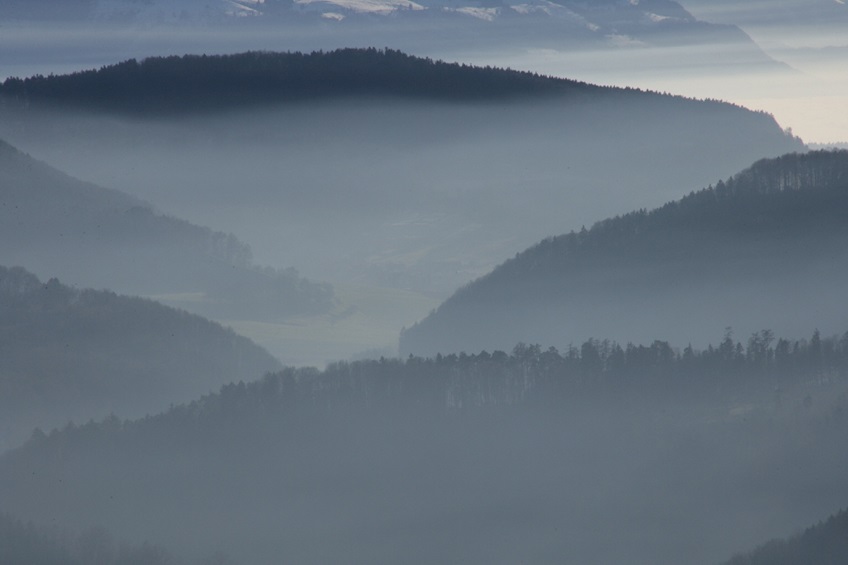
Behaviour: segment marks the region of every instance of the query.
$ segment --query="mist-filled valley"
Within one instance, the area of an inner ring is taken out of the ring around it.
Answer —
[[[577,563],[589,565],[834,565],[848,562],[848,311],[844,297],[848,236],[848,151],[834,149],[845,133],[842,23],[848,21],[841,2],[751,2],[648,0],[547,1],[407,0],[10,0],[0,3],[0,565],[267,565],[279,563]]]
[[[256,53],[227,58],[186,58],[123,64],[85,75],[4,84],[5,117],[0,135],[21,149],[74,176],[145,199],[163,212],[232,233],[249,245],[256,263],[294,269],[315,281],[415,292],[423,309],[411,311],[412,319],[388,318],[393,333],[421,317],[457,287],[487,272],[503,259],[552,234],[579,228],[586,222],[662,202],[745,167],[758,158],[801,149],[800,141],[785,134],[769,116],[716,101],[699,101],[632,90],[608,88],[491,69],[477,70],[412,58],[393,51],[340,51],[306,57]],[[318,359],[326,361],[393,344],[383,337],[357,349],[336,342]],[[96,96],[98,84],[117,83],[117,88],[106,103]],[[270,347],[292,362],[302,358],[279,344]],[[334,79],[290,90],[295,85],[319,79],[324,68]],[[277,68],[289,82],[269,82],[270,70]],[[339,307],[339,313],[363,311],[361,303]],[[234,321],[246,319],[236,311],[223,317]],[[237,65],[244,70],[233,79],[229,69]],[[208,88],[202,99],[195,95],[198,88]],[[197,308],[185,300],[174,305]]]

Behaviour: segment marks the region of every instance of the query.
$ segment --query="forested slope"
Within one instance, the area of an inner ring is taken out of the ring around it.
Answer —
[[[176,565],[177,561],[162,549],[148,544],[134,545],[116,542],[106,530],[101,528],[92,528],[73,536],[67,532],[22,522],[4,514],[0,514],[0,561],[5,565]]]
[[[80,290],[63,285],[56,278],[43,282],[21,268],[0,268],[0,428],[0,447],[6,448],[25,440],[37,426],[46,431],[73,421],[81,423],[113,413],[122,417],[137,416],[157,412],[176,402],[184,402],[234,379],[254,379],[280,366],[278,361],[256,344],[209,320],[144,299],[121,296],[108,291]]]
[[[13,100],[136,114],[208,111],[235,107],[353,96],[375,96],[456,101],[493,101],[514,98],[534,98],[618,91],[575,81],[542,76],[532,73],[448,63],[408,55],[395,50],[368,48],[306,53],[249,52],[230,55],[191,55],[147,58],[140,61],[134,59],[96,69],[67,74],[6,79],[0,88],[0,93],[10,104]]]
[[[835,331],[847,314],[841,290],[848,279],[848,151],[791,154],[762,161],[722,182],[656,209],[639,211],[601,221],[590,228],[543,240],[456,293],[428,317],[401,335],[401,352],[417,354],[500,347],[519,341],[553,344],[579,339],[581,334],[608,335],[622,341],[638,341],[650,334],[703,344],[728,325],[746,333],[767,326],[787,335],[802,335],[819,326]]]
[[[132,541],[147,540],[173,550],[186,547],[223,549],[240,563],[396,562],[414,555],[419,563],[457,560],[467,563],[542,562],[696,564],[717,562],[739,547],[749,546],[828,512],[835,493],[845,492],[848,341],[844,336],[785,341],[764,330],[740,343],[730,335],[706,350],[679,350],[664,342],[623,346],[593,339],[563,351],[519,344],[513,351],[333,364],[325,370],[287,369],[252,382],[227,384],[220,391],[153,417],[130,421],[112,418],[43,435],[0,457],[0,505],[24,519],[76,525],[108,523],[116,536]]]
[[[294,269],[281,270],[259,267],[253,263],[250,248],[232,235],[214,231],[156,212],[149,205],[123,193],[76,180],[0,141],[0,265],[23,265],[45,278],[58,277],[68,283],[135,294],[195,293],[200,299],[185,305],[205,314],[228,317],[253,316],[274,318],[296,313],[325,311],[332,303],[332,288],[301,278]]]
[[[725,565],[805,565],[809,564],[824,565],[840,565],[848,562],[848,511],[843,510],[789,538],[772,540],[750,552],[738,555],[728,561]]]
[[[690,109],[723,110],[755,124],[760,117],[761,126],[770,120],[767,114],[717,100],[699,100],[630,88],[599,86],[579,81],[502,68],[482,67],[413,56],[396,50],[372,48],[341,49],[308,53],[256,51],[224,55],[188,55],[132,59],[99,68],[59,75],[6,78],[0,86],[0,99],[10,108],[25,112],[30,106],[53,107],[134,115],[147,118],[159,115],[170,116],[336,99],[375,98],[461,103],[538,102],[557,100],[562,102],[611,101],[637,101]]]

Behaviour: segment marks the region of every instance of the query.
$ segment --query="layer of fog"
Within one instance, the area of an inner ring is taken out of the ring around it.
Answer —
[[[315,328],[316,320],[295,320],[287,327],[271,327],[244,320],[227,320],[286,360],[319,363],[365,350],[390,351],[397,331],[424,316],[442,298],[513,254],[547,236],[579,228],[611,215],[654,206],[731,175],[763,155],[753,153],[731,164],[695,157],[689,141],[677,146],[683,159],[650,148],[651,140],[666,135],[657,129],[646,139],[636,131],[624,142],[587,116],[539,127],[545,111],[537,112],[530,128],[518,114],[505,121],[498,108],[420,106],[412,116],[404,105],[359,103],[356,108],[327,106],[283,111],[272,117],[241,114],[200,121],[142,122],[113,118],[48,117],[49,125],[3,123],[0,136],[74,176],[145,197],[161,210],[219,230],[230,231],[251,245],[258,264],[296,268],[305,276],[347,286],[374,298],[382,287],[409,293],[409,306],[399,309],[388,303],[367,314],[362,303],[347,304],[318,322],[327,342],[303,341],[304,327]],[[833,70],[845,60],[809,50],[803,60],[786,58],[796,69],[776,64],[742,64],[735,47],[650,48],[636,44],[600,51],[508,48],[501,51],[387,35],[325,34],[270,29],[154,28],[40,26],[6,27],[0,39],[0,68],[3,76],[57,73],[95,67],[131,57],[193,53],[228,53],[246,49],[305,50],[372,44],[375,37],[416,54],[466,62],[507,66],[600,83],[643,87],[693,96],[726,99],[774,113],[782,126],[811,142],[843,139],[845,86]],[[645,128],[650,118],[625,115],[639,122],[634,128]],[[473,124],[459,132],[450,126],[463,122]],[[293,355],[302,345],[312,353]],[[737,63],[716,68],[716,60]],[[333,351],[319,352],[328,342]],[[610,123],[623,117],[610,114]]]
[[[627,563],[713,563],[773,536],[791,534],[845,505],[844,444],[817,444],[831,398],[841,392],[818,383],[812,416],[800,393],[779,406],[775,396],[740,400],[723,407],[684,404],[602,405],[590,403],[554,414],[491,415],[460,422],[436,419],[344,417],[289,426],[282,438],[267,430],[267,445],[277,446],[257,462],[241,457],[263,440],[237,437],[235,455],[225,459],[218,450],[161,452],[165,441],[124,461],[96,460],[81,452],[79,471],[58,464],[37,469],[54,473],[60,508],[50,508],[49,491],[28,491],[25,483],[6,483],[6,508],[47,524],[54,519],[72,527],[101,523],[126,539],[160,541],[191,553],[220,547],[249,563],[278,562],[282,555],[298,562],[447,562],[513,563],[528,557],[532,562]],[[285,127],[269,129],[267,116],[233,115],[203,123],[133,123],[126,120],[48,116],[49,128],[16,130],[6,121],[0,136],[76,176],[147,197],[164,211],[236,233],[251,244],[259,261],[280,266],[294,265],[307,275],[329,280],[411,287],[439,296],[542,237],[576,228],[612,214],[655,205],[732,174],[750,162],[718,170],[708,157],[699,171],[665,169],[676,160],[664,154],[643,162],[649,150],[631,159],[578,131],[570,141],[552,148],[550,134],[510,126],[512,141],[498,149],[489,143],[498,108],[473,109],[479,128],[468,132],[438,130],[469,109],[418,106],[413,120],[404,121],[409,108],[380,105],[379,112],[366,106],[353,115],[334,105],[275,116]],[[113,62],[126,57],[187,51],[186,43],[163,41],[155,51],[116,34],[105,45],[82,35],[75,37],[84,52],[69,50],[64,60],[21,57],[3,73],[59,72]],[[477,54],[474,60],[522,66],[590,80],[594,59],[583,59],[583,71],[560,65],[561,53],[535,51],[507,60]],[[697,96],[713,96],[722,79],[677,79],[675,66],[646,76],[636,72],[627,78],[668,91],[689,86]],[[501,218],[513,235],[498,240],[478,229],[473,210],[491,204],[478,197],[482,189],[502,200]],[[568,198],[544,214],[524,205],[532,191],[514,193],[528,181],[544,195],[568,186]],[[274,46],[265,39],[233,38],[231,43],[216,43],[218,52]],[[394,203],[395,189],[421,194],[414,213]],[[815,141],[803,127],[778,115],[782,124]],[[551,162],[559,167],[535,178],[528,172]],[[335,187],[332,202],[320,197],[327,185]],[[601,82],[621,82],[616,69]],[[808,90],[787,104],[811,98]],[[29,39],[49,47],[45,35]],[[364,123],[382,128],[366,135]],[[749,81],[732,86],[746,93]],[[66,488],[73,478],[84,488]],[[426,258],[420,273],[410,269]],[[51,57],[68,46],[60,41]]]
[[[62,461],[30,473],[26,465],[52,459],[55,446],[39,455],[40,446],[0,467],[4,477],[18,480],[0,491],[5,509],[27,519],[73,529],[105,524],[117,537],[139,542],[147,540],[190,555],[222,550],[244,565],[280,562],[317,563],[437,563],[551,563],[714,564],[772,537],[786,535],[818,520],[844,506],[846,450],[833,400],[844,388],[844,383],[812,381],[795,388],[773,392],[770,386],[751,394],[664,397],[655,390],[643,397],[599,398],[580,396],[545,410],[504,407],[451,414],[411,410],[346,409],[344,402],[330,411],[290,410],[249,418],[232,410],[239,393],[234,387],[219,419],[190,430],[179,427],[180,416],[138,429],[135,436],[104,430],[102,435],[81,430],[62,452]]]
[[[848,118],[843,110],[848,102],[848,48],[844,41],[832,47],[789,47],[768,41],[762,41],[769,55],[789,66],[782,68],[751,68],[737,63],[732,48],[723,55],[729,62],[725,68],[705,68],[689,62],[702,48],[652,48],[623,51],[612,56],[607,52],[571,52],[556,50],[528,50],[522,53],[476,53],[461,57],[477,64],[497,64],[559,76],[565,76],[599,84],[631,86],[694,97],[727,100],[755,110],[770,112],[784,128],[788,128],[807,142],[840,142],[848,139]]]
[[[307,277],[329,281],[401,288],[444,295],[544,237],[569,231],[611,215],[658,205],[735,173],[769,151],[776,155],[792,145],[768,147],[777,140],[765,140],[763,149],[740,147],[721,120],[711,121],[709,109],[697,118],[683,110],[679,116],[658,105],[621,107],[618,102],[484,105],[349,100],[339,103],[298,104],[284,109],[165,120],[137,120],[29,112],[20,120],[10,117],[0,129],[0,135],[22,149],[79,178],[124,191],[154,203],[164,212],[235,234],[250,244],[258,264],[294,266]]]

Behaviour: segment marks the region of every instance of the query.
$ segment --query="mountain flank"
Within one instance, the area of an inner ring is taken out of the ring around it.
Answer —
[[[848,151],[821,151],[763,160],[725,181],[651,211],[641,210],[599,222],[590,228],[546,239],[460,290],[425,319],[403,333],[400,344],[403,355],[503,347],[515,340],[553,344],[571,341],[577,333],[613,336],[621,341],[639,340],[650,327],[656,335],[675,335],[696,343],[705,343],[707,328],[715,334],[728,325],[743,331],[755,331],[757,327],[775,327],[789,335],[810,332],[819,323],[835,329],[846,314],[839,290],[845,284],[848,235]]]
[[[226,384],[220,390],[154,416],[133,420],[114,418],[37,435],[24,445],[0,456],[0,505],[23,520],[82,528],[105,522],[119,539],[148,540],[176,553],[184,547],[222,549],[245,565],[276,562],[388,562],[413,553],[429,564],[458,556],[463,563],[560,562],[602,563],[655,562],[664,565],[717,562],[735,548],[784,530],[802,512],[822,513],[845,487],[848,338],[815,335],[801,340],[778,339],[765,330],[743,344],[727,336],[716,346],[677,353],[667,342],[623,346],[595,339],[561,351],[520,344],[510,351],[335,363],[323,370],[287,368],[254,381]],[[773,520],[750,523],[749,514],[770,508]],[[750,483],[767,465],[768,479]]]
[[[9,265],[23,265],[45,278],[59,277],[72,284],[98,288],[108,288],[132,295],[187,294],[197,298],[185,302],[185,306],[208,315],[223,317],[254,316],[276,318],[296,313],[324,312],[333,304],[331,286],[305,280],[293,269],[280,270],[255,266],[249,247],[230,234],[215,231],[157,212],[148,204],[123,193],[76,180],[0,141],[0,262]]]

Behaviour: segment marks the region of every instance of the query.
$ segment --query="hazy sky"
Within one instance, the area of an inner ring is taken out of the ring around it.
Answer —
[[[682,65],[688,56],[684,49],[660,49],[640,50],[615,54],[586,52],[570,53],[551,50],[529,50],[521,54],[498,54],[482,53],[463,57],[475,63],[507,66],[608,85],[637,87],[701,98],[721,99],[773,114],[782,127],[790,128],[807,143],[828,143],[848,141],[848,59],[848,35],[841,43],[828,48],[815,47],[817,37],[785,37],[785,43],[777,42],[774,35],[764,33],[753,36],[770,56],[792,67],[783,73],[753,73],[746,70],[734,71],[730,64],[726,71],[709,70],[705,72]],[[731,61],[734,54],[728,52]]]

